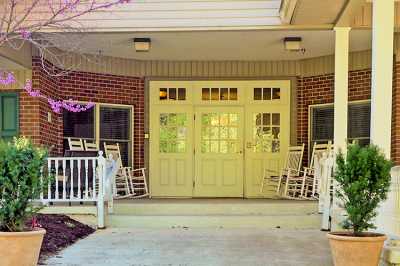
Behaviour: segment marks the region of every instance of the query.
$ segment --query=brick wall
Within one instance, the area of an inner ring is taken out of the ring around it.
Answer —
[[[37,107],[37,115],[39,130],[39,136],[40,134],[39,143],[42,145],[50,148],[50,153],[53,155],[61,155],[63,150],[58,148],[59,141],[62,137],[62,123],[60,124],[62,120],[60,115],[53,113],[46,99],[40,98],[40,99],[29,97],[36,100]],[[55,99],[60,99],[59,88],[59,78],[53,75],[49,75],[43,68],[42,61],[38,59],[34,59],[32,63],[32,84],[34,89],[39,90],[42,94]],[[46,69],[50,69],[54,66],[46,62]],[[50,123],[48,121],[48,113],[50,113],[52,118]]]
[[[114,104],[134,105],[134,124],[133,128],[134,134],[133,139],[134,143],[133,147],[134,167],[144,167],[144,78],[129,77],[81,72],[71,72],[66,75],[55,77],[48,74],[43,70],[40,59],[33,59],[33,64],[32,77],[34,89],[39,89],[42,94],[58,99],[72,99],[80,101],[89,101]],[[37,99],[24,95],[21,98],[21,134],[31,137],[37,144],[41,144],[51,148],[51,153],[61,155],[63,148],[63,126],[62,115],[54,114],[51,110],[48,103],[43,99]],[[48,113],[51,113],[52,121],[48,123]],[[32,131],[28,128],[33,128],[36,130]]]
[[[304,161],[307,162],[308,154],[307,147],[308,149],[308,129],[309,107],[311,105],[333,103],[334,101],[334,74],[328,74],[319,76],[298,78],[297,97],[297,108],[298,106],[297,115],[297,140],[299,144],[303,143],[306,144],[306,149],[304,157]],[[349,85],[348,100],[351,101],[370,99],[371,91],[371,70],[362,70],[360,71],[353,71],[349,72]]]
[[[91,101],[118,104],[134,105],[134,148],[133,152],[135,160],[134,167],[142,167],[144,163],[144,78],[108,75],[82,72],[72,72],[65,76],[57,77],[50,76],[42,69],[41,62],[34,58],[32,76],[34,89],[40,89],[42,93],[55,98],[72,99],[83,101]],[[62,144],[63,132],[61,115],[52,114],[52,123],[47,122],[47,113],[51,111],[46,100],[33,98],[21,90],[20,95],[20,130],[21,134],[32,138],[35,143],[54,147],[52,151],[56,154],[62,154]],[[297,99],[297,139],[298,143],[308,144],[308,113],[310,105],[318,104],[333,103],[334,85],[334,74],[298,78]],[[396,62],[394,71],[393,86],[392,156],[396,164],[400,164],[400,72],[395,70],[400,68],[400,62]],[[349,72],[349,101],[370,99],[371,75],[371,70],[362,70]]]
[[[400,68],[400,62],[395,62],[394,66],[393,85],[392,118],[392,136],[391,151],[391,155],[392,159],[396,165],[400,165],[400,72],[399,74]]]

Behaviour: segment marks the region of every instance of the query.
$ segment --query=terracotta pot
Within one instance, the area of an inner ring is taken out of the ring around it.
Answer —
[[[32,231],[22,232],[0,232],[0,266],[36,266],[37,264],[43,239],[46,232],[44,229],[39,228]]]
[[[363,236],[352,236],[351,233],[345,232],[335,232],[326,234],[330,243],[333,260],[335,266],[378,266],[384,242],[387,238],[384,234],[370,233],[364,233]]]

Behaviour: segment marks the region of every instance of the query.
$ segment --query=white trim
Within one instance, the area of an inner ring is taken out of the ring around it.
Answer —
[[[294,13],[297,5],[298,0],[282,0],[282,2],[280,10],[280,16],[282,23],[286,24],[290,24]]]

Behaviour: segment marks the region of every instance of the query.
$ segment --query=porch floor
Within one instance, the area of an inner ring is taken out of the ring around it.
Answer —
[[[177,228],[173,229],[109,229],[100,231],[77,243],[63,251],[58,255],[47,260],[47,265],[93,265],[102,266],[137,265],[204,266],[237,266],[241,265],[264,266],[309,265],[328,266],[332,265],[331,257],[328,243],[324,232],[316,230],[252,229],[191,229]]]

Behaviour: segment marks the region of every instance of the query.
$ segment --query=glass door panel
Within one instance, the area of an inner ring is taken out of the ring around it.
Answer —
[[[196,109],[195,136],[196,136],[195,159],[195,184],[194,195],[197,197],[243,197],[243,109],[240,107],[215,107],[211,108],[205,107]]]

